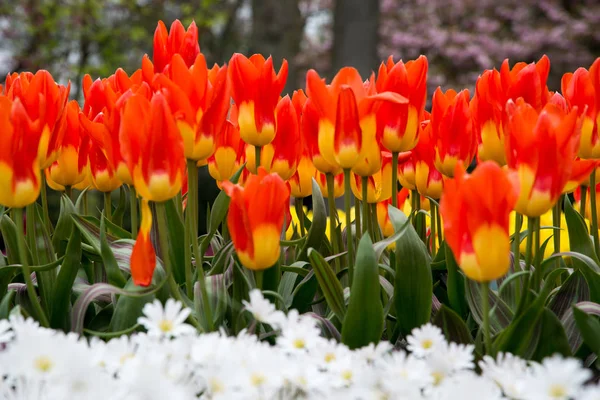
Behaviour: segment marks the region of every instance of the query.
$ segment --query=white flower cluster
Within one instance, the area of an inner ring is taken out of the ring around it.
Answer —
[[[600,386],[584,384],[592,375],[576,360],[556,356],[539,363],[529,363],[508,354],[501,354],[495,359],[486,356],[480,363],[481,374],[476,373],[472,346],[448,343],[439,329],[429,324],[414,330],[407,340],[408,352],[395,350],[386,342],[353,351],[335,341],[323,338],[314,318],[292,310],[286,315],[278,310],[257,291],[253,291],[245,305],[258,323],[268,324],[277,331],[275,345],[271,345],[245,330],[236,337],[228,337],[222,332],[198,335],[185,321],[191,311],[171,299],[163,306],[157,301],[146,305],[140,323],[148,332],[108,340],[87,339],[42,328],[32,320],[14,316],[7,320],[0,320],[0,400],[117,399],[129,400],[176,399],[422,399],[439,400],[534,399],[570,399],[585,400],[600,399]]]

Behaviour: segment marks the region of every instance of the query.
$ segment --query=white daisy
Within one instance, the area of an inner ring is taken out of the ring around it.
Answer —
[[[321,331],[318,327],[316,322],[313,318],[299,315],[297,310],[294,309],[289,312],[285,321],[282,325],[281,334],[277,339],[277,346],[282,349],[289,352],[305,351],[316,346],[326,340],[320,336]]]
[[[278,328],[285,317],[284,313],[277,310],[273,304],[264,298],[262,293],[259,289],[254,289],[249,292],[249,302],[245,300],[241,301],[245,305],[245,309],[251,313],[256,321],[269,324]]]
[[[415,356],[420,358],[425,357],[429,354],[436,352],[441,347],[446,346],[446,340],[440,328],[434,325],[428,323],[422,327],[413,329],[410,335],[407,336],[407,340],[408,344],[407,349]]]
[[[443,381],[447,377],[458,371],[467,369],[471,369],[475,366],[473,362],[474,358],[473,354],[474,346],[472,345],[457,344],[452,342],[439,347],[434,353],[430,353],[428,357],[425,359],[431,371],[432,376],[436,385]]]
[[[138,323],[146,328],[149,336],[158,337],[177,337],[183,335],[191,334],[195,332],[194,328],[184,322],[192,311],[188,308],[184,308],[182,303],[168,298],[164,308],[158,299],[151,303],[147,303],[143,309],[143,317],[138,318]]]
[[[370,364],[376,360],[380,359],[391,351],[393,347],[388,341],[381,341],[376,345],[372,343],[368,345],[356,350],[357,355],[362,358]]]
[[[485,377],[478,376],[473,371],[463,371],[445,380],[432,390],[429,398],[432,400],[500,400],[504,398],[500,389],[493,381]]]
[[[509,353],[499,353],[495,359],[487,355],[478,363],[483,375],[496,382],[507,396],[514,399],[523,399],[525,395],[524,391],[526,378],[529,373],[529,368],[526,361]]]
[[[405,386],[415,387],[419,389],[423,388],[433,383],[433,378],[427,364],[423,359],[419,359],[403,351],[396,351],[387,356],[381,358],[375,363],[375,367],[380,373],[382,385],[388,392],[393,393],[404,391]]]
[[[580,392],[578,400],[600,400],[600,386],[596,385],[591,385],[585,386],[583,390]]]
[[[10,341],[11,341],[14,336],[14,332],[11,329],[12,324],[7,320],[5,318],[4,320],[0,320],[0,346]]]
[[[572,398],[577,398],[582,386],[592,375],[591,371],[584,368],[579,360],[571,358],[564,358],[559,355],[555,355],[545,359],[539,364],[535,364],[531,366],[531,373],[528,377],[525,385],[528,398],[543,400],[566,400]]]

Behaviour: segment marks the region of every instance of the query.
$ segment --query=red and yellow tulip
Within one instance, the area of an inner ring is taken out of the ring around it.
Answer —
[[[416,189],[421,195],[430,197],[436,199],[440,199],[442,192],[444,179],[442,173],[437,170],[435,166],[435,158],[436,152],[434,139],[432,134],[431,123],[427,123],[420,136],[419,142],[412,152],[415,168],[414,176]],[[399,180],[402,184],[403,179]]]
[[[231,198],[227,223],[236,252],[242,265],[251,270],[263,270],[273,266],[278,260],[280,256],[280,239],[284,226],[284,220],[290,221],[289,208],[289,190],[284,181],[276,174],[268,174],[264,168],[259,167],[258,174],[249,176],[245,188],[225,181],[223,185],[226,192]]]
[[[166,26],[163,21],[158,22],[154,35],[153,46],[153,63],[157,73],[163,72],[171,62],[173,56],[176,54],[180,55],[188,67],[192,65],[200,51],[198,39],[198,30],[195,21],[191,23],[186,31],[180,20],[175,20],[171,25],[168,32]]]
[[[509,216],[517,200],[517,194],[505,171],[493,161],[480,163],[471,175],[467,175],[461,163],[457,166],[454,178],[446,181],[440,207],[446,240],[460,267],[468,278],[480,282],[488,282],[499,278],[507,273],[510,263]]]

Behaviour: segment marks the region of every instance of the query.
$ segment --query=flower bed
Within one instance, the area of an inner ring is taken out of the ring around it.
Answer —
[[[495,358],[488,356],[477,362],[471,345],[448,343],[438,327],[428,324],[416,329],[406,338],[405,349],[395,349],[387,342],[352,350],[334,340],[322,337],[317,318],[291,311],[285,315],[262,297],[259,291],[253,291],[246,307],[257,323],[268,323],[276,329],[273,346],[246,329],[234,337],[218,332],[198,335],[193,327],[184,322],[191,311],[170,299],[164,307],[157,301],[146,305],[138,322],[147,332],[103,341],[41,328],[35,321],[17,316],[0,322],[0,342],[6,347],[0,353],[0,374],[5,375],[0,387],[0,399],[195,399],[432,399],[491,400],[508,398],[525,400],[558,399],[592,400],[600,397],[600,385],[584,385],[592,374],[578,360],[556,356],[544,359],[541,363],[527,362],[510,354],[500,354]]]

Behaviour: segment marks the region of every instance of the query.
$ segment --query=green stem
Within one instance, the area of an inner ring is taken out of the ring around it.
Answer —
[[[536,222],[534,217],[528,217],[528,221],[527,228],[528,232],[527,237],[525,259],[525,270],[529,272],[529,274],[525,274],[523,285],[523,289],[517,310],[516,317],[523,311],[528,299],[529,295],[530,280],[532,259],[533,253],[534,233]]]
[[[47,194],[47,187],[46,176],[43,170],[41,173],[42,182],[41,180],[41,191],[43,219],[46,226],[49,234],[53,234],[53,227],[49,215],[48,201]]]
[[[22,265],[23,274],[26,285],[28,295],[32,304],[34,313],[35,313],[38,320],[42,326],[49,327],[49,322],[39,301],[31,276],[31,271],[29,267],[29,262],[26,249],[25,242],[23,220],[23,209],[18,207],[15,211],[15,220],[17,232],[17,239],[18,249]]]
[[[192,253],[196,262],[197,274],[198,276],[197,281],[199,285],[202,298],[203,307],[203,311],[206,316],[209,331],[214,331],[214,326],[212,312],[209,301],[208,293],[204,274],[203,263],[203,252],[199,251],[198,234],[198,170],[197,163],[193,160],[187,162],[188,172],[187,216],[189,216],[189,230],[188,234],[191,240],[192,249]],[[186,287],[189,278],[190,286],[192,286],[191,262],[186,264]],[[197,310],[198,315],[202,310]]]
[[[330,239],[333,253],[337,255],[340,251],[338,244],[338,239],[336,233],[336,225],[337,213],[335,205],[334,188],[335,183],[334,182],[335,176],[331,173],[326,173],[326,180],[328,195],[329,217]],[[334,268],[336,272],[339,272],[340,266],[338,258],[334,259]]]
[[[426,244],[426,235],[424,223],[424,215],[418,211],[422,210],[421,209],[421,196],[417,190],[413,190],[412,193],[414,204],[413,210],[414,214],[413,215],[415,228],[421,240]]]
[[[68,185],[66,186],[65,187],[65,193],[68,197],[69,199],[73,200],[72,197],[72,186]]]
[[[264,270],[255,270],[254,273],[255,278],[256,288],[262,291],[263,284]]]
[[[597,210],[596,199],[596,168],[594,168],[590,177],[590,195],[591,217],[591,227],[594,244],[595,251],[597,256],[600,255],[600,244],[598,232]]]
[[[435,203],[436,202],[430,201],[430,216],[431,220],[430,227],[430,231],[431,253],[434,258],[435,256],[437,251],[436,246],[436,237],[437,221],[436,216],[437,218],[437,207]]]
[[[561,250],[561,206],[565,195],[561,195],[558,202],[555,205],[553,209],[553,226],[555,227],[553,236],[554,248],[554,253],[559,253]],[[561,259],[557,259],[558,262]]]
[[[173,275],[170,257],[169,256],[169,245],[168,228],[167,215],[165,203],[155,203],[156,209],[158,229],[158,233],[162,257],[163,263],[165,267],[165,272],[167,276],[167,279],[172,296],[183,304],[187,304],[183,300],[181,293]],[[200,328],[198,321],[190,315],[187,320],[196,328]]]
[[[262,147],[258,146],[255,146],[255,160],[256,170],[256,174],[258,174],[258,168],[260,167],[261,161],[261,151]]]
[[[397,202],[398,192],[398,157],[399,153],[397,152],[392,152],[392,206],[397,208],[398,206]]]
[[[86,190],[83,194],[83,209],[84,215],[88,215],[88,190]]]
[[[512,244],[512,250],[514,258],[514,271],[516,272],[520,271],[520,234],[522,229],[523,217],[519,212],[515,212],[515,229],[514,238]]]
[[[443,232],[441,216],[439,207],[436,207],[437,231],[438,238],[438,242],[441,249],[441,247],[443,240]]]
[[[302,198],[295,198],[294,201],[295,208],[296,212],[299,222],[299,232],[301,238],[305,235],[304,216],[304,212]]]
[[[344,183],[345,185],[344,202],[346,217],[346,236],[347,240],[348,262],[348,274],[349,284],[351,288],[352,286],[354,269],[353,240],[350,210],[351,212],[351,196],[353,196],[351,186],[351,178],[350,169],[344,169]]]
[[[585,218],[586,203],[587,197],[587,191],[588,187],[584,185],[580,185],[580,195],[581,193],[580,202],[580,214]]]
[[[481,288],[483,319],[483,325],[485,348],[485,354],[492,354],[491,341],[490,331],[489,306],[489,282],[481,282]]]
[[[105,192],[104,195],[104,213],[107,219],[107,220],[112,222],[112,205],[111,192]]]
[[[377,203],[372,203],[371,205],[370,203],[371,224],[373,231],[373,239],[374,241],[378,241],[382,240],[382,234],[379,225],[377,217]]]
[[[139,227],[138,226],[138,201],[136,192],[135,188],[132,184],[129,188],[130,188],[130,206],[131,228],[132,238],[135,238],[137,235]]]
[[[367,231],[373,240],[371,229],[369,213],[369,205],[367,200],[368,198],[368,177],[361,177],[362,201],[362,210],[363,218],[364,222],[362,228],[362,232],[363,236]],[[358,208],[355,209],[355,215],[358,211]],[[358,237],[358,230],[357,235]]]
[[[362,220],[363,219],[361,208],[362,202],[360,201],[355,197],[355,220],[356,232],[361,232],[361,234],[363,229]],[[367,224],[366,219],[364,222],[364,226],[366,229]]]
[[[541,283],[542,274],[541,267],[541,261],[544,255],[541,252],[540,224],[540,218],[536,218],[535,221],[534,231],[535,235],[534,240],[534,254],[533,263],[534,271],[533,278],[534,276],[533,284],[534,282],[533,288],[537,291]]]

